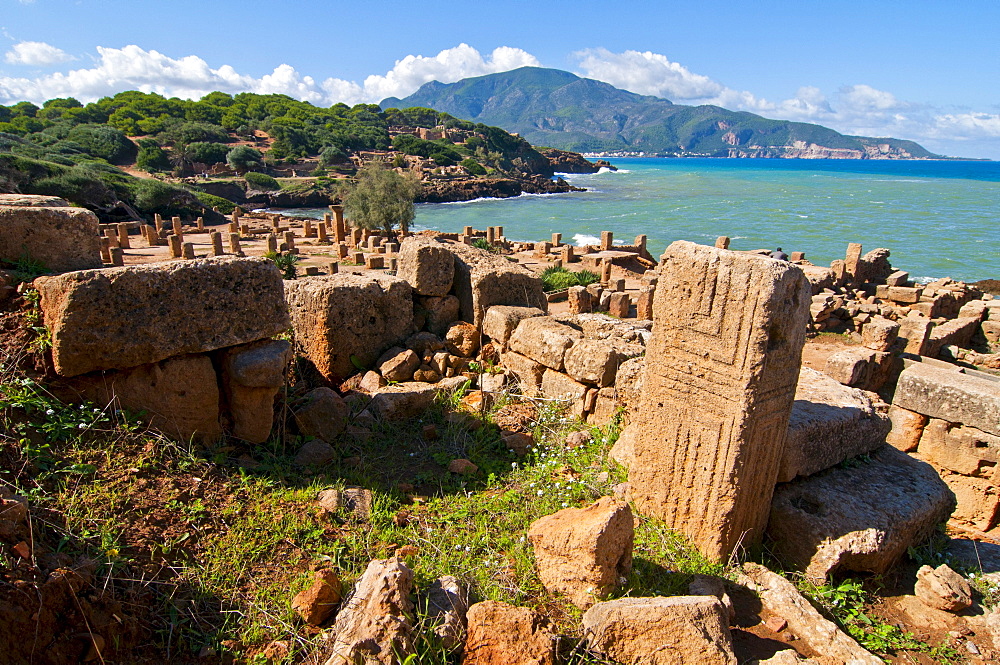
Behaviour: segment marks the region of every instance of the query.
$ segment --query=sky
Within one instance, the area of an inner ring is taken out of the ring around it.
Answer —
[[[615,2],[494,0],[487,2],[288,0],[0,0],[0,104],[73,96],[84,103],[130,88],[195,99],[211,91],[282,93],[320,105],[381,101],[388,96],[405,97],[430,80],[449,82],[529,65],[563,69],[638,93],[660,96],[682,104],[712,104],[774,118],[822,124],[844,133],[914,139],[936,154],[1000,160],[1000,0],[784,0]]]

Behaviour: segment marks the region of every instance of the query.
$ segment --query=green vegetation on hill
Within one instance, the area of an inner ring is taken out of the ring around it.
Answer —
[[[322,177],[328,168],[353,170],[349,157],[363,151],[395,150],[433,160],[436,166],[462,165],[471,176],[497,173],[529,176],[553,173],[548,161],[525,140],[496,127],[473,123],[427,108],[382,109],[369,104],[317,107],[284,95],[210,93],[196,102],[129,90],[85,105],[72,98],[48,100],[42,107],[26,102],[0,107],[0,192],[55,194],[106,216],[122,202],[144,214],[200,214],[211,198],[192,183],[169,184],[131,176],[119,167],[131,167],[150,174],[168,174],[181,179],[225,163],[238,173],[257,172],[263,175],[271,168],[292,165],[307,157],[320,166],[313,174]],[[404,133],[392,138],[389,127],[419,132],[418,128],[448,130],[449,137],[426,140]],[[255,189],[276,190],[274,179]],[[219,199],[220,210],[228,207]]]
[[[582,78],[565,71],[524,66],[517,70],[467,79],[449,85],[430,81],[406,99],[384,99],[382,106],[426,106],[472,121],[496,125],[517,133],[535,145],[546,145],[573,151],[643,151],[648,153],[717,156],[781,156],[795,141],[831,149],[865,152],[865,148],[886,145],[898,156],[927,157],[935,156],[914,142],[894,139],[847,136],[820,125],[767,119],[751,113],[730,111],[716,106],[684,106],[659,98],[635,94],[598,81]]]

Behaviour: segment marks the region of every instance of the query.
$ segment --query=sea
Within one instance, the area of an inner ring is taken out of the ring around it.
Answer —
[[[646,234],[649,251],[656,257],[672,242],[681,239],[711,245],[719,235],[731,237],[730,249],[745,250],[782,248],[785,252],[802,251],[813,264],[824,265],[844,256],[848,242],[862,243],[865,252],[880,247],[890,249],[890,262],[920,283],[944,277],[965,281],[1000,278],[1000,162],[972,161],[805,160],[628,158],[610,160],[619,170],[561,176],[588,191],[440,204],[418,204],[413,228],[459,233],[464,226],[504,226],[504,235],[511,241],[543,241],[560,232],[565,243],[598,244],[601,231],[613,231],[616,243],[631,244],[637,235]],[[294,214],[322,216],[322,210],[298,210]]]

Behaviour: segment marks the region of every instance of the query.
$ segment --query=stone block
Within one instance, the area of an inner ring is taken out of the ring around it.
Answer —
[[[548,619],[528,608],[518,607],[499,601],[484,601],[470,606],[467,616],[467,634],[462,661],[463,665],[556,665],[558,653],[558,639]]]
[[[899,338],[902,342],[900,346],[904,352],[916,355],[926,355],[927,342],[933,325],[928,319],[920,317],[911,317],[913,316],[899,320],[900,327],[897,334]]]
[[[586,508],[567,508],[536,520],[529,529],[528,537],[533,547],[539,576],[548,592],[565,594],[578,607],[586,609],[615,589],[620,577],[626,577],[631,570],[633,539],[633,516],[628,504],[609,497],[603,497]]]
[[[513,332],[522,319],[543,316],[546,312],[537,308],[496,305],[488,308],[482,324],[482,333],[502,347],[506,347]]]
[[[358,370],[350,357],[355,357],[363,366],[370,367],[386,349],[403,342],[413,331],[413,308],[410,286],[405,280],[385,275],[365,276],[339,273],[331,276],[302,278],[285,283],[285,290],[299,353],[312,363],[320,374],[330,380],[346,378]]]
[[[896,340],[900,326],[897,322],[881,317],[874,317],[864,324],[862,331],[862,342],[865,347],[878,351],[887,351],[892,347]]]
[[[451,291],[455,273],[455,260],[453,255],[444,245],[433,240],[412,235],[404,240],[400,249],[397,275],[408,281],[418,294],[429,296],[447,296]]]
[[[24,195],[11,195],[17,197],[0,200],[0,260],[14,263],[24,255],[44,264],[46,271],[60,272],[98,268],[102,267],[98,217],[94,213],[83,208],[68,207],[65,201],[52,197],[37,198],[30,201]],[[29,201],[30,205],[20,205]]]
[[[545,366],[531,359],[516,352],[508,350],[501,352],[501,364],[511,372],[517,378],[523,393],[528,396],[536,396],[541,388],[542,377],[545,370]]]
[[[424,383],[412,381],[388,386],[381,388],[373,395],[372,400],[368,408],[374,413],[386,420],[400,420],[418,416],[431,406],[437,393],[437,384]]]
[[[923,602],[929,606],[943,611],[958,612],[968,608],[972,605],[972,590],[967,580],[953,570],[946,564],[942,564],[936,568],[926,565],[922,566],[917,572],[917,580],[913,593]]]
[[[849,348],[833,353],[828,357],[823,372],[845,386],[862,386],[866,384],[871,375],[871,367],[875,360],[875,352],[869,349],[859,347],[855,348]]]
[[[51,334],[53,359],[57,372],[68,377],[96,370],[129,368],[184,354],[210,351],[263,339],[287,330],[289,323],[281,276],[276,266],[268,259],[223,257],[74,272],[36,279],[46,326]]]
[[[900,374],[893,400],[893,404],[917,413],[955,423],[961,423],[1000,437],[1000,382],[978,376],[969,375],[956,371],[926,366],[922,363],[914,363]]]
[[[376,363],[379,371],[386,380],[392,382],[410,381],[421,363],[420,358],[413,350],[396,347],[392,347],[383,354]]]
[[[632,415],[640,403],[644,382],[645,358],[640,357],[624,361],[619,367],[615,379],[615,394],[619,404],[625,411],[627,416]]]
[[[520,321],[509,339],[510,348],[519,353],[555,370],[562,370],[565,353],[577,339],[583,339],[583,334],[574,328],[558,322],[550,317],[531,317]]]
[[[608,311],[609,315],[619,318],[627,318],[630,312],[631,303],[630,296],[624,292],[617,291],[609,294],[608,303]]]
[[[861,390],[844,386],[822,373],[804,367],[800,373],[789,421],[787,438],[778,476],[778,482],[787,482],[798,476],[807,476],[831,467],[845,460],[871,451],[883,445],[890,426],[889,418],[877,410],[868,394]]]
[[[549,398],[572,401],[576,401],[582,399],[587,391],[587,386],[574,380],[565,374],[548,368],[546,368],[542,376],[540,389],[542,393]]]
[[[886,278],[886,286],[906,286],[909,280],[909,273],[904,271],[895,271]]]
[[[677,241],[664,254],[654,298],[653,335],[647,347],[643,394],[630,428],[636,430],[633,461],[628,470],[633,500],[640,511],[655,515],[686,536],[710,559],[725,560],[737,545],[750,546],[762,537],[788,428],[808,317],[809,291],[805,276],[795,264]]]
[[[980,328],[986,340],[991,344],[995,344],[1000,343],[1000,320],[990,320],[980,322]]]
[[[930,357],[937,357],[942,347],[946,345],[952,345],[968,349],[973,335],[979,330],[981,323],[979,318],[973,317],[952,319],[934,327],[930,332],[926,347],[926,354]]]
[[[891,424],[891,428],[886,438],[886,442],[902,452],[911,452],[916,450],[923,431],[929,420],[927,416],[905,409],[896,405],[891,405],[888,414]]]
[[[579,339],[564,353],[564,364],[566,373],[575,380],[603,387],[613,385],[618,367],[624,358],[613,343],[608,340]]]
[[[887,572],[906,552],[907,548],[920,542],[932,534],[938,525],[948,519],[955,507],[955,496],[932,466],[886,445],[873,452],[870,461],[841,468],[835,468],[779,486],[775,491],[768,528],[775,554],[786,564],[803,571],[807,578],[815,582],[825,581],[828,575],[839,570],[879,573]]]
[[[211,358],[202,354],[180,356],[119,371],[98,372],[76,377],[67,383],[85,399],[103,407],[110,405],[136,412],[145,412],[145,420],[153,427],[172,439],[184,442],[190,441],[213,442],[221,436],[220,413],[220,395],[217,376]]]
[[[922,431],[917,449],[918,455],[935,466],[960,474],[970,476],[988,476],[992,475],[1000,458],[1000,436],[989,434],[975,428],[949,422],[932,417]]]
[[[919,302],[922,291],[921,287],[889,286],[887,292],[887,299],[900,304],[911,304]]]
[[[616,662],[640,665],[680,665],[687,663],[709,665],[736,665],[729,626],[728,613],[719,599],[713,596],[674,596],[658,597],[621,598],[596,604],[583,615],[583,629],[588,648]]]
[[[1000,508],[1000,487],[995,479],[965,476],[942,470],[941,477],[956,498],[956,507],[952,515],[953,520],[969,525],[980,531],[988,531],[997,527]]]
[[[548,306],[541,280],[535,273],[498,255],[468,245],[448,244],[448,248],[455,256],[455,273],[453,292],[460,300],[462,319],[480,327],[489,307],[496,305],[507,305],[539,308],[546,312]]]
[[[262,443],[268,439],[273,422],[274,398],[284,383],[285,372],[293,354],[291,344],[283,340],[266,340],[223,350],[221,357],[221,376],[227,408],[231,422],[231,432],[233,436],[252,443]]]

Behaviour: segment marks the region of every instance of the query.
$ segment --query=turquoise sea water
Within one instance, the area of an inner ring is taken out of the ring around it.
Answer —
[[[786,252],[803,251],[811,262],[827,266],[832,259],[842,258],[848,242],[862,242],[865,251],[879,247],[890,248],[892,265],[910,272],[914,279],[948,277],[969,281],[1000,277],[1000,162],[797,160],[666,159],[612,159],[620,171],[565,176],[573,184],[589,189],[585,192],[550,195],[527,195],[512,199],[417,205],[415,227],[457,233],[464,226],[503,226],[506,238],[517,241],[542,241],[559,231],[565,240],[598,236],[602,230],[613,231],[617,240],[631,243],[636,235],[647,234],[649,250],[657,257],[670,242],[679,239],[711,244],[720,234],[732,237],[731,249],[783,248]]]

